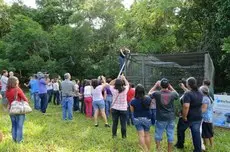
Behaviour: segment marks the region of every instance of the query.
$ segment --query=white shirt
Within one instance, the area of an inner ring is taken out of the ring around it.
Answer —
[[[55,91],[59,91],[59,86],[58,82],[54,82],[56,83],[53,83],[53,90]]]
[[[53,89],[53,85],[52,82],[49,82],[46,86],[47,90],[52,90]]]
[[[8,83],[8,77],[7,77],[3,75],[2,74],[1,80],[1,84],[2,86],[1,91],[6,91],[7,81]]]
[[[92,96],[92,92],[93,88],[92,86],[85,86],[84,89],[84,97],[91,97]]]

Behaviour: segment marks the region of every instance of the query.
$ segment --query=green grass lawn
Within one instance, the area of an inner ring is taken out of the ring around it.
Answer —
[[[4,135],[4,139],[2,143],[0,143],[0,152],[65,152],[88,151],[95,151],[106,152],[110,151],[117,152],[137,152],[142,151],[138,145],[138,140],[136,132],[135,127],[131,126],[127,127],[127,139],[121,139],[120,128],[118,130],[118,135],[117,139],[111,139],[111,128],[105,128],[102,120],[100,120],[99,127],[95,129],[93,121],[94,120],[86,119],[84,115],[80,113],[74,113],[74,121],[63,121],[61,118],[61,108],[50,104],[48,108],[47,114],[44,115],[37,111],[33,111],[32,113],[27,115],[24,127],[24,142],[20,144],[15,144],[12,140],[10,131],[11,129],[11,124],[9,116],[7,113],[0,112],[0,129]],[[215,150],[208,150],[214,152],[230,152],[230,131],[226,129],[215,128]],[[186,137],[185,150],[180,150],[174,149],[175,152],[191,152],[193,148],[190,133],[188,129]],[[161,151],[166,151],[167,142],[166,141],[166,135],[162,142],[163,149],[165,149]],[[155,151],[155,147],[154,140],[152,140],[152,151]],[[154,134],[154,126],[151,129],[152,138]]]

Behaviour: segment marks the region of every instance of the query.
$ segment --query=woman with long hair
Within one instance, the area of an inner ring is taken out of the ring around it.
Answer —
[[[13,76],[8,79],[6,95],[9,104],[9,108],[10,108],[13,101],[16,100],[20,102],[20,101],[24,101],[28,102],[28,100],[23,92],[19,86],[19,81],[17,77]],[[25,118],[25,114],[19,114],[15,115],[10,115],[11,120],[12,124],[12,137],[15,142],[20,143],[22,141],[23,137],[23,127]]]
[[[151,139],[149,131],[151,126],[151,115],[150,110],[151,98],[146,96],[145,97],[145,92],[144,87],[140,84],[138,84],[135,90],[135,97],[131,102],[131,107],[130,105],[131,111],[132,112],[133,112],[134,119],[133,119],[135,127],[136,127],[137,133],[139,137],[139,143],[145,152],[146,152],[150,151]]]
[[[113,119],[112,134],[113,138],[117,136],[117,132],[118,120],[120,119],[121,126],[121,130],[122,138],[126,138],[126,129],[127,111],[127,106],[128,108],[127,99],[127,93],[129,89],[129,84],[127,80],[124,76],[120,76],[122,77],[118,79],[116,79],[110,82],[111,87],[110,88],[113,95],[113,100],[111,108],[112,110],[112,121]]]
[[[105,127],[110,127],[110,126],[107,121],[107,118],[105,112],[105,103],[104,98],[102,93],[107,84],[106,83],[105,78],[104,76],[100,76],[101,80],[97,79],[93,79],[92,82],[93,89],[92,93],[93,103],[94,113],[95,127],[98,127],[98,118],[99,112],[100,112],[103,119],[104,119]],[[102,84],[101,82],[102,80]]]

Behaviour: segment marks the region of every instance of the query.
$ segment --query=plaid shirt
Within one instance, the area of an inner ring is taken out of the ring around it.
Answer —
[[[123,92],[119,93],[118,90],[114,89],[114,86],[111,86],[110,89],[113,95],[113,100],[111,109],[112,108],[117,110],[126,111],[127,111],[127,106],[128,108],[127,101],[127,93],[129,89],[129,86],[125,86],[125,90]]]

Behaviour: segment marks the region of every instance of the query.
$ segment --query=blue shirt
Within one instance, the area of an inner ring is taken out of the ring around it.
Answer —
[[[131,105],[134,109],[134,116],[135,118],[142,117],[146,117],[150,119],[151,118],[150,113],[150,108],[151,98],[147,97],[142,101],[141,99],[137,99],[135,98],[131,101]]]
[[[37,79],[34,79],[30,80],[29,84],[31,93],[38,93],[39,91],[39,83]]]
[[[43,78],[39,80],[39,94],[42,94],[47,93],[46,82],[44,78]]]
[[[210,98],[208,96],[204,96],[202,102],[202,104],[207,104],[207,109],[203,114],[202,112],[203,121],[205,122],[212,123],[212,117],[213,109]]]

